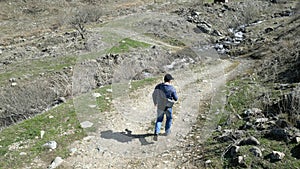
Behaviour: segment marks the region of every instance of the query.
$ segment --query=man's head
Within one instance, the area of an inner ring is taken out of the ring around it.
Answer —
[[[169,82],[174,79],[170,74],[166,74],[164,77],[164,82]]]

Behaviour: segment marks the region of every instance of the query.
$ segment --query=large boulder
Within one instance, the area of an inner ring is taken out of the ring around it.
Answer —
[[[245,138],[239,141],[238,145],[240,146],[247,145],[260,145],[260,143],[255,137],[251,136],[247,138]]]
[[[277,151],[273,151],[270,155],[270,159],[273,161],[277,161],[282,160],[285,156],[285,154],[281,152]]]
[[[249,150],[252,154],[253,153],[254,156],[258,157],[262,157],[263,153],[262,155],[262,152],[258,147],[254,146]]]

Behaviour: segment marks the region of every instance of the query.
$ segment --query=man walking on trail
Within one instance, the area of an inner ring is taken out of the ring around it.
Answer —
[[[171,84],[172,80],[174,80],[174,79],[170,74],[166,74],[164,77],[164,83],[161,83],[156,86],[152,96],[154,104],[157,110],[157,117],[155,127],[154,136],[154,140],[157,141],[160,131],[163,119],[164,119],[164,115],[166,115],[165,134],[169,135],[171,131],[172,119],[172,106],[168,105],[168,102],[171,102],[171,100],[175,101],[179,100],[175,89]]]

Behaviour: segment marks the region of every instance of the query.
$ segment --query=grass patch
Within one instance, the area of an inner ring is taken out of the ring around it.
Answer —
[[[185,43],[184,43],[181,41],[173,37],[168,36],[166,35],[162,35],[155,33],[145,33],[145,35],[157,40],[160,40],[165,43],[169,44],[173,46],[182,47],[186,46]]]
[[[0,154],[1,158],[0,163],[0,168],[20,168],[26,164],[30,164],[35,157],[39,156],[44,162],[49,163],[57,156],[61,156],[63,158],[67,156],[69,152],[67,148],[70,143],[83,138],[85,135],[84,131],[81,128],[76,115],[75,110],[71,103],[69,102],[54,108],[47,112],[39,115],[31,119],[26,120],[18,124],[5,129],[0,133]],[[50,151],[43,148],[42,145],[51,140],[58,142],[58,147],[54,151]],[[46,132],[43,138],[41,138],[40,134],[42,130]],[[20,153],[24,152],[28,155],[21,156]]]
[[[72,56],[63,56],[65,57],[51,58],[39,59],[35,60],[33,59],[25,61],[21,63],[19,63],[13,64],[8,67],[7,67],[5,72],[0,73],[0,84],[4,84],[8,82],[8,79],[13,77],[16,78],[24,78],[25,76],[29,76],[32,78],[39,76],[40,73],[47,73],[61,70],[65,67],[71,66],[75,64],[76,62],[76,57]]]
[[[227,73],[231,72],[231,71],[236,69],[240,64],[240,62],[238,61],[234,61],[230,66],[225,68],[224,72]]]
[[[131,91],[134,91],[138,89],[147,85],[152,85],[156,83],[158,82],[156,81],[160,78],[154,77],[150,77],[152,78],[146,78],[142,80],[132,81],[131,86]]]
[[[73,100],[69,100],[68,102],[60,105],[46,112],[12,126],[2,130],[0,133],[0,168],[24,168],[24,166],[31,164],[33,160],[37,157],[49,165],[53,159],[58,156],[65,158],[69,156],[69,145],[75,141],[80,140],[87,135],[87,131],[82,129],[78,120],[78,113],[76,113],[76,108],[73,104]],[[112,98],[111,85],[108,85],[94,90],[93,92],[102,94],[96,100],[97,108],[96,112],[106,112],[113,109],[111,102]],[[147,78],[142,80],[132,82],[132,87],[130,93],[146,85],[153,85],[157,80],[157,78]],[[57,149],[50,151],[45,149],[42,145],[51,140],[58,142]],[[42,130],[46,132],[42,139],[40,135]],[[27,153],[24,156],[20,155],[21,152]]]
[[[129,50],[133,48],[135,48],[133,49],[138,48],[147,48],[151,46],[151,45],[147,43],[134,40],[129,38],[126,38],[122,40],[117,44],[119,45],[115,46],[108,50],[108,53],[123,53],[131,51]]]
[[[260,90],[256,89],[257,86],[256,86],[249,84],[250,82],[249,80],[243,79],[238,79],[233,81],[232,81],[227,84],[228,88],[228,95],[229,95],[227,103],[225,107],[226,110],[232,112],[241,113],[246,109],[250,107],[253,103],[253,102],[258,94],[257,92]]]
[[[110,100],[112,99],[112,92],[108,92],[108,89],[111,89],[111,85],[107,85],[109,86],[105,86],[101,88],[95,90],[95,92],[98,92],[102,95],[96,99],[98,100],[96,100],[99,111],[102,112],[108,111],[112,109],[111,102]]]

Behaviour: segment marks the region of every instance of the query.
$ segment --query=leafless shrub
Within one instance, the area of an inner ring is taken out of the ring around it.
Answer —
[[[13,124],[17,122],[31,117],[41,112],[56,98],[56,94],[49,88],[49,84],[46,82],[37,81],[32,83],[21,86],[10,88],[4,89],[6,90],[1,91],[0,96],[0,111],[1,109],[0,116],[0,128]]]
[[[231,2],[236,9],[235,8],[234,12],[229,12],[224,16],[226,21],[227,28],[231,28],[235,29],[242,25],[246,25],[251,23],[257,20],[259,20],[263,19],[262,16],[264,14],[269,12],[270,10],[271,9],[266,6],[266,2],[259,1],[255,0],[257,1],[251,1],[235,2]]]
[[[60,97],[66,97],[71,96],[72,89],[71,85],[70,78],[67,74],[62,73],[58,73],[51,78],[52,79],[42,78],[29,83],[13,87],[9,87],[5,88],[0,91],[0,129],[10,125],[29,118],[41,113],[47,109],[57,104],[57,99]]]
[[[86,30],[85,26],[87,23],[94,22],[98,21],[102,14],[101,9],[100,11],[97,7],[88,5],[88,6],[81,7],[72,12],[71,11],[70,17],[68,20],[68,22],[71,26],[77,30],[80,35],[82,39],[85,39]]]

